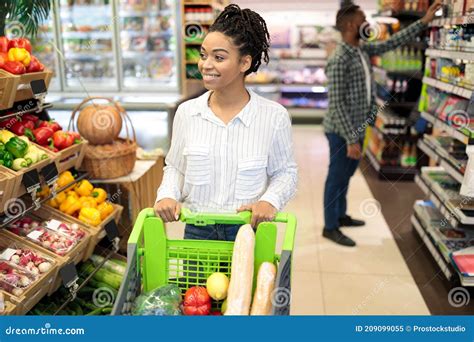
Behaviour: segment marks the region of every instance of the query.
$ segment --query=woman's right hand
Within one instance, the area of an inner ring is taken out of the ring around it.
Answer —
[[[155,214],[161,218],[165,222],[169,222],[178,221],[181,209],[181,204],[175,200],[170,198],[165,198],[155,203],[154,208]]]

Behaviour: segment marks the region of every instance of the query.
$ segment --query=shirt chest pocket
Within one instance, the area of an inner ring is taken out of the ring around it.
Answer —
[[[194,185],[206,185],[210,183],[211,177],[211,165],[210,150],[209,146],[201,145],[195,145],[193,146],[188,146],[184,148],[183,152],[186,162],[185,178],[185,182]]]
[[[266,177],[267,157],[263,156],[261,157],[256,157],[241,159],[239,158],[236,182],[235,195],[237,199],[250,199],[259,196],[265,188],[266,184]]]

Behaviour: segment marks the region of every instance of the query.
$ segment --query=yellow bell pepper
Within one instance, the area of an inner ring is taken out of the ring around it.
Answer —
[[[3,130],[0,130],[0,142],[3,142],[1,143],[6,144],[11,138],[15,137],[15,134],[5,129],[1,129]]]
[[[97,208],[100,212],[101,216],[101,220],[103,220],[113,212],[114,208],[110,202],[103,202],[97,206]]]
[[[93,186],[88,180],[82,180],[76,185],[75,190],[79,196],[90,196],[94,187]]]
[[[60,205],[59,209],[63,212],[68,215],[73,215],[73,214],[81,209],[81,204],[78,199],[72,196],[68,196],[64,202]]]
[[[44,186],[37,192],[37,196],[40,198],[45,198],[49,196],[50,194],[50,188],[48,186]]]
[[[93,226],[98,226],[101,222],[101,216],[99,210],[95,208],[82,208],[80,211],[79,216],[79,220]]]
[[[61,188],[67,185],[72,183],[74,180],[74,178],[71,172],[70,171],[66,171],[62,173],[61,173],[57,181],[57,184],[59,188]],[[69,190],[71,188],[69,188],[65,190]]]
[[[94,188],[92,191],[92,195],[90,196],[94,197],[98,205],[104,202],[107,198],[107,193],[104,189],[100,188]]]
[[[58,193],[56,197],[55,198],[55,199],[58,203],[60,205],[67,199],[67,195],[66,195],[65,191],[61,191],[63,192]]]
[[[26,67],[30,64],[31,58],[31,56],[29,52],[24,48],[17,48],[13,47],[8,50],[8,60],[11,61],[16,61],[20,62]]]
[[[79,195],[73,190],[70,190],[66,192],[66,193],[68,197],[71,196],[77,199],[79,199]]]
[[[52,199],[47,202],[47,204],[54,208],[59,208],[59,204],[57,202],[55,198]]]
[[[95,199],[92,197],[88,196],[84,196],[79,198],[79,202],[81,203],[81,207],[84,208],[95,208],[97,207],[97,203]]]

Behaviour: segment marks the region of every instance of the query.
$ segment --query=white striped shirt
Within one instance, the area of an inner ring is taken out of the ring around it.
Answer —
[[[250,100],[244,108],[226,125],[212,112],[208,105],[210,91],[197,98],[185,102],[178,107],[174,120],[171,147],[166,157],[166,164],[162,183],[157,192],[157,201],[167,197],[183,202],[184,206],[196,212],[207,212],[216,213],[235,212],[240,206],[258,201],[267,201],[280,211],[296,192],[297,176],[297,166],[293,156],[290,118],[286,109],[278,103],[266,99],[249,90]]]

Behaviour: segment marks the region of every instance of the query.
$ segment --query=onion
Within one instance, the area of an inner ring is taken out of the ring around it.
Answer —
[[[39,272],[44,273],[50,270],[51,268],[51,264],[48,262],[44,262],[42,263],[38,266]]]
[[[12,262],[15,264],[19,264],[20,260],[20,256],[18,255],[13,255],[10,260]]]

